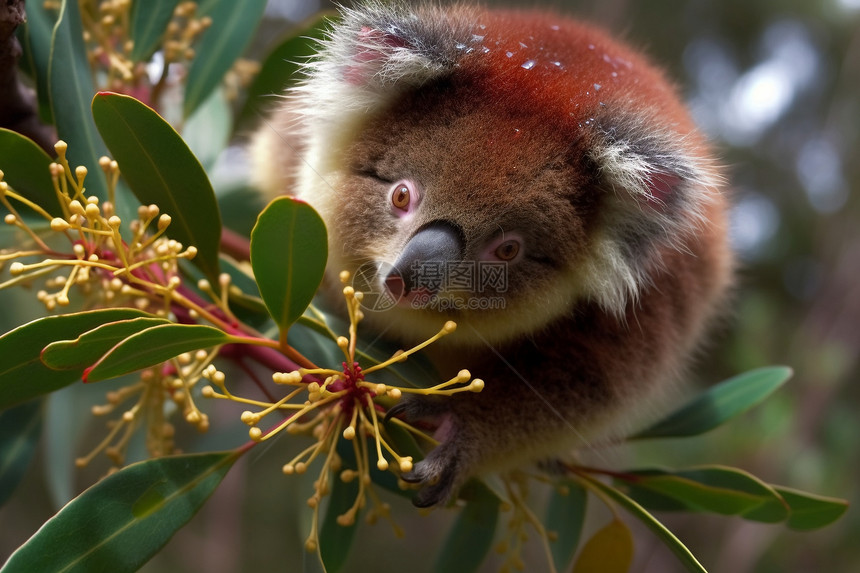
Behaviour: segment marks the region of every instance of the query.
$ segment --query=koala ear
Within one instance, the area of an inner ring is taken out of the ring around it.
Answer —
[[[604,194],[600,237],[590,269],[594,284],[591,295],[607,309],[621,314],[629,298],[635,298],[653,270],[662,264],[661,255],[666,249],[687,250],[687,245],[705,222],[704,212],[717,193],[721,182],[704,152],[698,153],[697,135],[678,133],[647,117],[616,117],[596,122],[587,154],[594,171],[598,191]]]
[[[413,73],[426,68],[427,62],[419,61],[410,46],[406,43],[406,39],[390,31],[388,32],[363,25],[355,34],[353,52],[344,65],[344,79],[350,84],[359,86],[384,79],[386,66],[391,67],[390,62],[399,56],[402,61],[406,55],[412,60],[410,67],[414,67]],[[401,69],[401,74],[406,70]]]
[[[461,13],[455,19],[440,8],[429,5],[416,10],[401,2],[369,2],[359,10],[343,9],[342,23],[333,30],[331,46],[338,47],[336,57],[341,67],[343,80],[354,86],[389,87],[394,84],[416,86],[441,75],[453,68],[459,58],[467,53],[473,40],[471,30],[476,23]]]
[[[631,232],[647,240],[678,247],[685,234],[695,229],[703,219],[703,211],[707,203],[711,201],[719,183],[712,166],[702,153],[698,155],[694,134],[684,135],[665,128],[660,128],[658,123],[643,117],[635,118],[616,118],[612,121],[599,123],[589,157],[597,169],[598,184],[612,195],[609,202],[616,229],[621,232]]]

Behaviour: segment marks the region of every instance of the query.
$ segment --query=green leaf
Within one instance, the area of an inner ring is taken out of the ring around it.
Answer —
[[[184,123],[182,127],[182,138],[207,172],[211,172],[219,156],[227,145],[231,133],[232,123],[232,110],[223,89],[219,88],[212,91],[210,95]]]
[[[101,92],[92,99],[92,113],[101,134],[120,166],[122,174],[136,196],[144,204],[157,204],[162,212],[170,215],[172,222],[165,233],[187,246],[197,246],[198,254],[192,261],[216,284],[219,271],[219,251],[221,228],[221,218],[211,185],[201,165],[175,130],[152,109],[130,96]]]
[[[753,370],[729,379],[709,389],[689,403],[663,420],[629,439],[634,439],[693,436],[709,431],[758,404],[786,382],[792,376],[792,370],[787,367],[776,366]]]
[[[327,257],[327,233],[322,219],[307,203],[287,197],[281,197],[271,202],[259,216],[251,235],[251,264],[262,297],[271,315],[280,329],[283,338],[289,328],[309,305],[322,280]]]
[[[399,424],[399,420],[395,418],[389,420],[383,427],[384,436],[386,440],[395,450],[400,456],[412,456],[414,463],[424,458],[424,453],[418,445],[415,435]],[[410,496],[412,492],[408,492]]]
[[[232,182],[228,181],[219,188],[217,180],[213,184],[216,189],[216,195],[224,218],[223,225],[243,237],[248,237],[256,221],[258,215],[266,205],[268,201],[260,191],[250,186],[247,182]]]
[[[591,573],[595,572],[608,573],[625,573],[629,570],[632,563],[634,552],[634,544],[632,534],[627,526],[621,520],[615,519],[607,525],[596,532],[584,545],[573,567],[573,573]]]
[[[108,198],[106,178],[98,163],[99,158],[108,153],[97,131],[88,106],[95,91],[83,38],[79,4],[77,0],[63,0],[59,16],[53,33],[48,74],[48,82],[52,111],[56,124],[59,137],[69,145],[67,156],[72,169],[83,164],[88,170],[86,181],[87,192],[104,200]]]
[[[323,333],[311,322],[306,323],[303,315],[290,329],[288,335],[288,344],[314,363],[327,365],[338,364],[344,360],[344,353],[336,344],[335,339]],[[374,382],[377,379],[374,374]]]
[[[848,502],[840,499],[816,495],[780,486],[773,486],[776,491],[790,507],[790,515],[787,522],[787,526],[792,529],[802,531],[811,530],[826,526],[835,521],[845,513],[848,507]]]
[[[603,493],[623,507],[632,515],[638,519],[656,535],[679,560],[686,570],[692,573],[707,573],[705,569],[684,544],[650,513],[635,501],[615,488],[589,476],[580,474],[578,477],[590,487]]]
[[[135,571],[163,547],[176,531],[189,521],[216,488],[239,455],[235,451],[159,458],[131,465],[97,483],[68,504],[56,515],[45,523],[32,537],[11,556],[3,568],[2,573],[28,573],[36,571],[75,572],[109,571],[116,573]]]
[[[43,465],[41,473],[53,509],[58,510],[80,493],[78,486],[81,470],[75,466],[75,459],[92,448],[94,444],[86,442],[85,436],[90,436],[94,427],[103,431],[103,420],[83,414],[91,411],[92,406],[105,403],[106,387],[98,385],[87,385],[79,383],[61,389],[45,397],[44,424],[44,435],[41,456]],[[119,380],[116,386],[120,387],[125,381]]]
[[[84,370],[83,382],[94,382],[108,379],[158,364],[184,353],[238,341],[218,328],[202,325],[192,325],[172,323],[148,328],[123,340],[109,351],[91,367]]]
[[[579,543],[585,517],[587,504],[587,491],[577,482],[568,480],[554,488],[548,503],[546,518],[544,522],[547,529],[556,533],[557,537],[550,545],[554,563],[557,571],[567,571]],[[559,491],[560,486],[566,490],[564,494]]]
[[[242,54],[252,38],[265,8],[266,0],[247,0],[243,2],[232,0],[201,0],[197,15],[211,17],[212,23],[194,47],[197,56],[192,60],[187,78],[184,105],[184,117],[190,116],[219,83],[238,57]]]
[[[108,309],[44,317],[18,327],[0,337],[0,356],[4,357],[0,365],[0,409],[55,391],[80,379],[82,374],[82,370],[55,371],[50,369],[41,362],[40,354],[47,345],[57,340],[72,339],[85,332],[105,323],[145,316],[152,316],[139,310],[121,308],[123,309]]]
[[[34,400],[0,412],[0,507],[9,498],[24,475],[31,460],[40,436],[42,427],[41,400]]]
[[[133,41],[133,46],[130,57],[134,62],[147,61],[159,47],[168,25],[179,0],[137,0],[132,3],[130,18],[131,37]]]
[[[62,214],[60,204],[53,187],[49,166],[53,159],[35,143],[27,137],[6,129],[0,128],[0,169],[4,174],[3,179],[18,193],[36,203],[51,214]],[[21,205],[15,205],[16,209]]]
[[[55,15],[40,2],[31,2],[26,6],[27,20],[17,31],[23,48],[26,67],[34,82],[39,104],[39,114],[42,121],[48,124],[54,123],[50,107],[48,72],[50,56],[52,34],[55,23]]]
[[[719,466],[708,466],[677,471],[657,470],[643,470],[626,473],[638,488],[647,489],[682,503],[685,510],[716,513],[723,515],[739,515],[759,521],[772,522],[782,521],[788,517],[788,507],[771,487],[749,474],[738,469]]]
[[[434,565],[434,571],[441,573],[451,572],[466,573],[477,571],[490,551],[494,537],[500,509],[499,499],[483,484],[473,480],[461,491],[461,496],[467,500],[467,506],[460,513]]]
[[[401,489],[398,485],[398,479],[396,475],[390,471],[382,471],[378,470],[375,463],[371,463],[370,474],[373,484],[399,496],[410,500],[415,492]],[[352,440],[339,440],[336,446],[336,450],[342,461],[342,467],[354,470],[358,468],[355,452],[355,445]],[[375,447],[375,442],[371,436],[366,436],[363,447],[369,451],[374,451]]]
[[[132,335],[150,327],[163,324],[170,324],[169,319],[142,317],[122,321],[118,321],[104,324],[81,335],[74,340],[67,340],[59,341],[49,344],[42,352],[41,359],[43,363],[54,370],[83,369],[92,365],[108,351],[122,341]]]
[[[650,489],[644,487],[640,487],[632,482],[625,482],[622,488],[628,496],[647,509],[651,511],[689,511],[689,507],[684,503],[673,498],[656,492]]]
[[[404,384],[411,387],[426,388],[431,387],[443,381],[432,363],[423,353],[410,355],[406,361],[395,363],[373,374],[379,382],[395,385]],[[356,351],[362,362],[367,361],[376,365],[390,358],[399,348],[383,340],[364,339],[360,330],[359,335],[359,342],[360,348]]]
[[[332,479],[329,500],[319,534],[319,552],[326,571],[333,573],[340,571],[345,564],[357,530],[358,525],[342,526],[337,523],[337,517],[347,511],[353,504],[359,492],[359,484],[357,478],[345,484],[336,474]]]
[[[246,101],[237,121],[240,124],[247,121],[255,121],[259,116],[264,116],[278,100],[274,96],[282,94],[287,86],[296,82],[301,76],[297,73],[304,61],[318,53],[320,47],[319,40],[325,37],[336,17],[332,14],[324,14],[288,33],[269,54],[264,61],[249,88]]]

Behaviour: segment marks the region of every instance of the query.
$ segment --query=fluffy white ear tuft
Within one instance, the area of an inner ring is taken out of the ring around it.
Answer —
[[[649,275],[662,264],[660,253],[667,248],[684,251],[689,250],[687,246],[704,223],[706,207],[720,191],[721,179],[717,176],[715,167],[704,153],[695,154],[702,144],[689,139],[699,136],[680,134],[669,129],[655,129],[656,121],[649,121],[647,117],[629,118],[615,118],[598,123],[589,156],[597,172],[598,184],[607,195],[599,240],[591,265],[594,279],[590,294],[606,308],[619,314],[624,310],[628,299],[637,297],[640,289],[649,282]]]
[[[289,91],[287,105],[296,116],[300,138],[305,146],[305,163],[300,169],[308,171],[308,177],[299,177],[304,182],[324,179],[339,168],[340,146],[347,142],[370,113],[381,109],[404,92],[450,73],[478,39],[472,34],[479,21],[479,11],[466,8],[451,11],[430,3],[412,6],[403,1],[369,0],[357,8],[342,8],[340,21],[334,25],[327,38],[322,41],[318,57],[309,61],[304,68],[306,79]],[[309,198],[315,194],[329,192],[309,183],[314,189],[301,188],[298,195]]]
[[[477,19],[467,10],[447,11],[438,6],[426,5],[414,9],[404,2],[364,2],[360,9],[343,8],[341,21],[334,26],[328,39],[323,41],[322,57],[309,63],[307,69],[308,83],[316,94],[324,93],[317,89],[323,81],[333,88],[357,88],[377,95],[386,90],[397,92],[399,88],[415,87],[440,76],[453,69],[460,58],[470,51]]]

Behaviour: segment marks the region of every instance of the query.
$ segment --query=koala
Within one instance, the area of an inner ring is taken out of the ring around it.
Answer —
[[[259,185],[268,191],[296,195],[319,211],[329,229],[329,274],[360,271],[358,289],[381,293],[393,302],[389,310],[365,313],[368,326],[403,346],[429,338],[448,319],[459,324],[457,333],[432,346],[429,355],[443,377],[465,368],[485,380],[485,390],[445,399],[417,397],[399,402],[388,414],[430,425],[440,443],[402,479],[421,485],[413,502],[424,507],[448,503],[469,477],[559,456],[591,444],[619,438],[662,413],[671,403],[676,384],[723,304],[732,279],[733,258],[727,242],[727,200],[719,167],[672,85],[640,52],[617,42],[596,27],[551,12],[372,1],[344,11],[299,84],[290,90],[258,134],[253,148]]]

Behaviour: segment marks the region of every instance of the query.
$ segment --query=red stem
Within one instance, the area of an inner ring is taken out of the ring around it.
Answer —
[[[246,261],[250,260],[250,243],[249,239],[225,227],[221,231],[221,250],[238,261]]]

